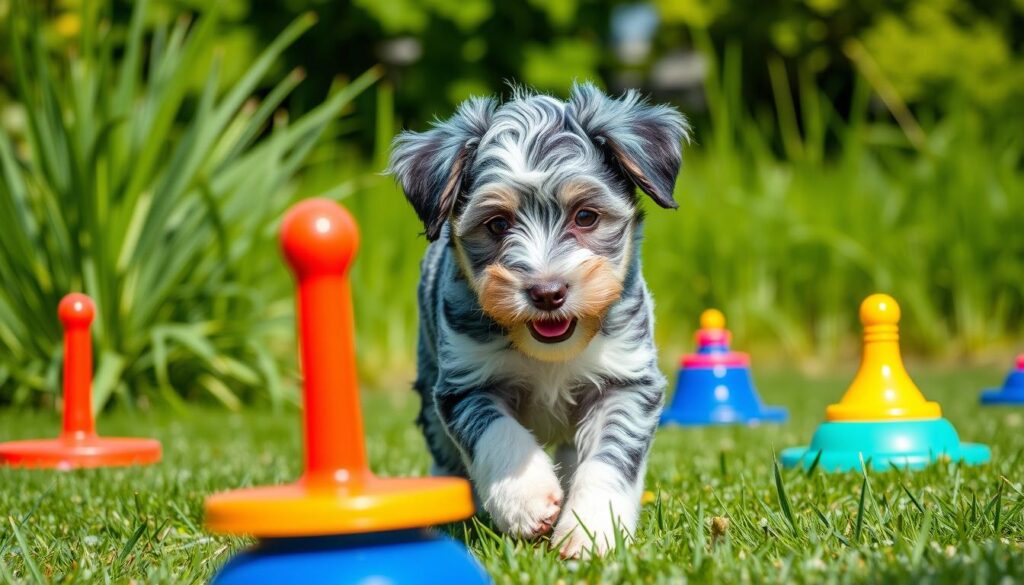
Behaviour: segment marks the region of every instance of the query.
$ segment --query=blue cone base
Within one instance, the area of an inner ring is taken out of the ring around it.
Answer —
[[[835,472],[860,470],[861,459],[873,469],[883,471],[892,467],[919,469],[944,458],[969,464],[982,464],[990,461],[990,449],[985,445],[961,442],[952,424],[944,418],[930,420],[873,421],[867,422],[827,422],[820,425],[813,438],[810,446],[785,449],[781,455],[783,466],[789,468],[800,466],[810,468],[820,453],[819,467],[824,471]]]
[[[980,399],[982,404],[998,404],[1019,405],[1024,404],[1024,370],[1015,370],[1008,375],[1001,388],[989,389],[983,392]]]
[[[762,405],[752,382],[749,367],[693,367],[681,369],[672,402],[661,416],[660,425],[701,426],[739,424],[780,423],[787,421],[788,413],[786,408]]]
[[[386,583],[390,585],[428,585],[438,583],[458,585],[486,585],[492,582],[482,568],[462,545],[447,537],[432,534],[424,530],[406,530],[390,532],[354,535],[295,538],[280,538],[261,540],[257,546],[234,557],[221,569],[212,582],[216,585],[250,585],[256,583],[315,583],[321,585],[369,585]]]
[[[982,392],[980,400],[982,404],[993,405],[997,405],[1001,404],[1008,405],[1024,405],[1024,392],[1013,392],[1005,390],[1001,389],[990,389]]]

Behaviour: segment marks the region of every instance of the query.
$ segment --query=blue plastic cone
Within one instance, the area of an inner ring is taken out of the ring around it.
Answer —
[[[662,414],[661,425],[703,426],[707,425],[776,423],[783,422],[789,417],[785,408],[763,405],[753,384],[748,354],[730,351],[730,333],[725,327],[725,318],[719,310],[710,309],[701,314],[701,328],[695,335],[698,347],[697,353],[685,355],[682,360],[675,393],[670,405]]]
[[[996,404],[1019,405],[1024,404],[1024,354],[1017,357],[1016,364],[1016,368],[1008,374],[1001,388],[989,389],[981,393],[981,403],[986,404]]]

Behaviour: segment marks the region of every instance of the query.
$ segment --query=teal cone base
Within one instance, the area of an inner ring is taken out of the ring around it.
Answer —
[[[985,445],[961,442],[952,424],[944,418],[929,420],[870,421],[866,422],[826,422],[821,424],[812,439],[810,446],[797,447],[784,450],[781,455],[783,466],[789,468],[800,466],[810,468],[821,453],[818,468],[830,472],[842,472],[861,469],[861,459],[874,470],[883,471],[894,467],[912,469],[919,469],[944,458],[973,465],[987,463],[991,456],[989,448]]]

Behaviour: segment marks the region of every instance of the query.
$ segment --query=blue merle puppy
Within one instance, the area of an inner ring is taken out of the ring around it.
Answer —
[[[638,519],[646,460],[662,406],[665,380],[657,368],[651,298],[642,275],[639,255],[642,221],[636,186],[663,208],[678,207],[672,196],[688,128],[684,118],[671,107],[648,104],[632,91],[615,100],[589,84],[574,84],[567,102],[517,89],[509,102],[480,97],[463,102],[454,116],[423,133],[404,132],[395,139],[389,172],[397,177],[431,241],[422,265],[417,389],[422,398],[420,423],[435,462],[434,473],[470,477],[480,502],[498,528],[508,534],[530,538],[549,533],[564,557],[603,553],[616,544],[616,529],[631,535]],[[554,461],[545,448],[554,447]]]

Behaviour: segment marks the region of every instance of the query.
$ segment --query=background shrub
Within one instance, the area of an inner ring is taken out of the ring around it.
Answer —
[[[61,331],[54,311],[61,296],[78,289],[94,297],[99,311],[94,326],[98,367],[93,401],[100,407],[115,395],[135,399],[157,391],[172,404],[205,393],[234,408],[257,388],[274,403],[283,400],[281,360],[273,349],[290,335],[288,284],[276,267],[271,233],[282,209],[296,196],[293,180],[332,121],[379,75],[375,69],[348,84],[338,84],[321,104],[293,120],[278,108],[304,76],[297,70],[280,77],[261,100],[252,99],[285,48],[316,22],[311,13],[298,17],[227,86],[221,85],[219,56],[210,53],[218,20],[213,11],[198,20],[179,19],[146,32],[147,2],[140,2],[123,37],[110,27],[107,13],[85,9],[76,43],[55,53],[47,50],[35,11],[21,6],[7,20],[15,92],[24,124],[0,132],[0,279],[0,399],[17,403],[49,402],[59,391]],[[192,93],[192,82],[199,73],[205,78],[200,90]]]
[[[905,307],[903,338],[907,352],[936,359],[1004,360],[1019,342],[1024,314],[1024,199],[1022,38],[1024,7],[1019,1],[904,0],[900,2],[683,0],[624,3],[607,0],[554,0],[549,2],[265,0],[103,2],[0,2],[0,83],[0,226],[0,305],[0,402],[50,402],[58,389],[59,331],[53,310],[64,291],[82,287],[99,301],[97,403],[116,397],[168,400],[211,397],[233,407],[247,400],[288,401],[295,376],[291,284],[275,250],[275,220],[290,201],[316,193],[342,200],[359,218],[364,242],[353,273],[361,374],[373,387],[406,388],[412,374],[416,329],[415,285],[424,242],[414,215],[391,180],[381,175],[390,138],[402,127],[422,129],[471,93],[500,94],[512,78],[559,95],[573,78],[591,78],[612,92],[634,86],[685,111],[697,128],[678,187],[679,212],[650,211],[645,244],[645,271],[657,298],[658,331],[666,371],[688,344],[700,310],[713,304],[725,309],[739,344],[794,367],[824,369],[854,356],[858,340],[857,303],[875,289],[894,293]]]

